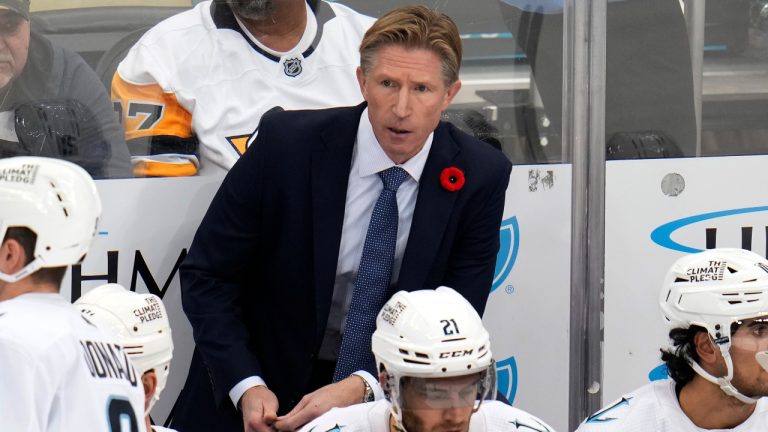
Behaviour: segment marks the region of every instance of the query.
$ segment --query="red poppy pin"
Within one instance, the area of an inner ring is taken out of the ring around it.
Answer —
[[[443,170],[440,175],[440,182],[443,188],[451,192],[456,192],[463,188],[465,181],[465,177],[463,172],[459,168],[453,167],[448,167]]]

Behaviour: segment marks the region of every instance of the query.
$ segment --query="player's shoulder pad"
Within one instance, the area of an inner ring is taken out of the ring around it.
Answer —
[[[153,44],[163,39],[169,38],[174,41],[179,42],[187,35],[190,30],[200,32],[210,30],[210,14],[197,8],[191,8],[171,16],[159,22],[145,32],[141,39],[141,44]]]
[[[653,416],[653,412],[657,404],[661,401],[657,392],[661,389],[669,385],[667,381],[661,382],[656,381],[648,384],[620,397],[586,418],[577,430],[583,432],[598,430],[622,430],[626,424],[625,422],[636,422],[628,418],[641,419],[641,423],[648,420],[647,415]]]
[[[498,401],[483,402],[480,408],[480,412],[485,418],[485,427],[489,430],[517,431],[534,432],[555,432],[553,428],[544,421],[529,413],[520,409],[513,407]]]
[[[163,20],[145,32],[131,48],[119,65],[117,71],[124,80],[138,85],[152,84],[158,81],[165,85],[165,81],[178,81],[170,76],[191,71],[198,72],[196,67],[205,60],[210,61],[211,46],[215,44],[216,28],[206,8],[196,7],[184,11]]]
[[[370,430],[369,426],[371,422],[386,421],[389,412],[388,409],[389,405],[380,401],[367,403],[357,404],[342,408],[334,408],[312,421],[300,429],[299,432],[365,432]]]
[[[542,420],[522,410],[516,410],[517,413],[514,417],[507,420],[510,425],[514,426],[513,430],[517,430],[531,432],[555,432],[554,429]]]
[[[631,395],[625,395],[609,404],[591,415],[585,420],[585,424],[598,424],[614,422],[624,416],[631,408],[631,406],[634,402],[635,397]]]
[[[68,345],[72,332],[72,324],[71,320],[73,316],[80,317],[80,313],[73,308],[69,311],[46,302],[30,302],[26,299],[18,298],[0,302],[0,344],[5,347],[16,346],[18,350],[34,357],[38,357],[52,346],[63,343]],[[76,311],[76,315],[71,314]]]

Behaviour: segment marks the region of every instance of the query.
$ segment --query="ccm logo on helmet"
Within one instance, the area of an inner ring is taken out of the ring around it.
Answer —
[[[469,355],[473,355],[472,354],[474,350],[473,349],[469,349],[467,350],[460,350],[445,352],[443,352],[439,354],[439,358],[443,359],[448,358],[452,358],[461,357]]]

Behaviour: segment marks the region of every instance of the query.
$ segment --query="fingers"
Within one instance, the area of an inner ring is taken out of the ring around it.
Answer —
[[[302,408],[298,409],[298,406],[288,414],[279,418],[274,424],[278,431],[291,431],[296,430],[305,424],[319,416],[323,412],[315,401],[311,401],[304,404]]]
[[[319,389],[303,397],[297,406],[284,416],[278,417],[274,425],[279,431],[293,431],[305,425],[334,407],[342,407],[357,403],[362,399],[362,394],[364,386],[361,382],[361,378],[355,376],[334,384],[330,384]]]
[[[262,423],[255,424],[251,424],[245,425],[244,432],[274,432],[277,430],[274,426],[270,424]]]
[[[268,398],[263,401],[263,417],[266,422],[272,423],[277,420],[277,415],[278,403],[276,397]]]
[[[241,399],[241,407],[243,414],[244,432],[273,432],[276,430],[273,425],[277,418],[276,412],[278,407],[278,403],[276,398],[272,392],[263,386],[259,386],[247,390]]]
[[[304,409],[304,408],[308,403],[310,399],[312,394],[308,394],[310,395],[305,395],[295,407],[289,412],[283,416],[279,417],[278,420],[283,420],[281,419],[289,418],[293,416],[297,413]]]
[[[273,432],[274,429],[271,426],[271,424],[267,423],[264,417],[264,406],[259,402],[258,404],[253,404],[247,411],[243,411],[244,428],[245,432]]]
[[[244,420],[244,432],[274,432],[275,430],[272,423],[267,423],[263,417],[259,416],[259,417],[252,416]]]
[[[317,391],[304,396],[299,403],[287,414],[278,418],[275,425],[279,431],[291,431],[296,430],[325,412],[327,410],[318,403],[322,400],[322,391]]]
[[[274,412],[270,413],[263,408],[259,409],[255,409],[250,412],[247,417],[244,412],[244,428],[245,432],[272,432],[276,431],[274,424],[276,417]]]

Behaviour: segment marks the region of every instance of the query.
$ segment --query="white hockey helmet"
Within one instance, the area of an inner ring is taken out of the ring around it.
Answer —
[[[75,264],[81,261],[87,252],[94,237],[101,212],[101,202],[94,182],[86,171],[73,163],[61,160],[37,157],[15,157],[0,160],[0,241],[4,239],[9,227],[26,227],[37,235],[33,256],[25,267],[13,275],[0,273],[0,281],[16,282],[44,267],[60,267]]]
[[[460,294],[448,287],[440,287],[434,290],[422,290],[410,292],[399,291],[384,305],[377,318],[377,327],[372,337],[372,348],[379,372],[386,371],[386,391],[393,405],[393,412],[398,422],[402,422],[401,379],[405,377],[434,379],[480,374],[476,394],[471,395],[475,411],[482,400],[496,398],[496,377],[488,333],[473,306]]]
[[[733,363],[729,352],[732,343],[731,326],[733,322],[768,316],[768,260],[755,253],[741,249],[721,248],[683,256],[672,265],[665,278],[659,301],[663,315],[669,327],[686,329],[694,325],[705,329],[719,348],[725,360],[728,372],[725,377],[715,377],[705,371],[691,358],[687,358],[692,368],[705,379],[720,386],[724,392],[746,403],[753,403],[757,400],[743,395],[729,382],[733,376]],[[756,354],[757,359],[768,371],[768,353],[763,351]]]
[[[116,336],[128,355],[139,375],[143,375],[147,371],[154,370],[157,377],[157,387],[153,398],[146,411],[148,414],[159,397],[166,384],[173,350],[173,344],[170,325],[165,307],[157,295],[132,292],[117,284],[106,284],[95,288],[79,298],[75,304],[85,317],[96,326]]]

